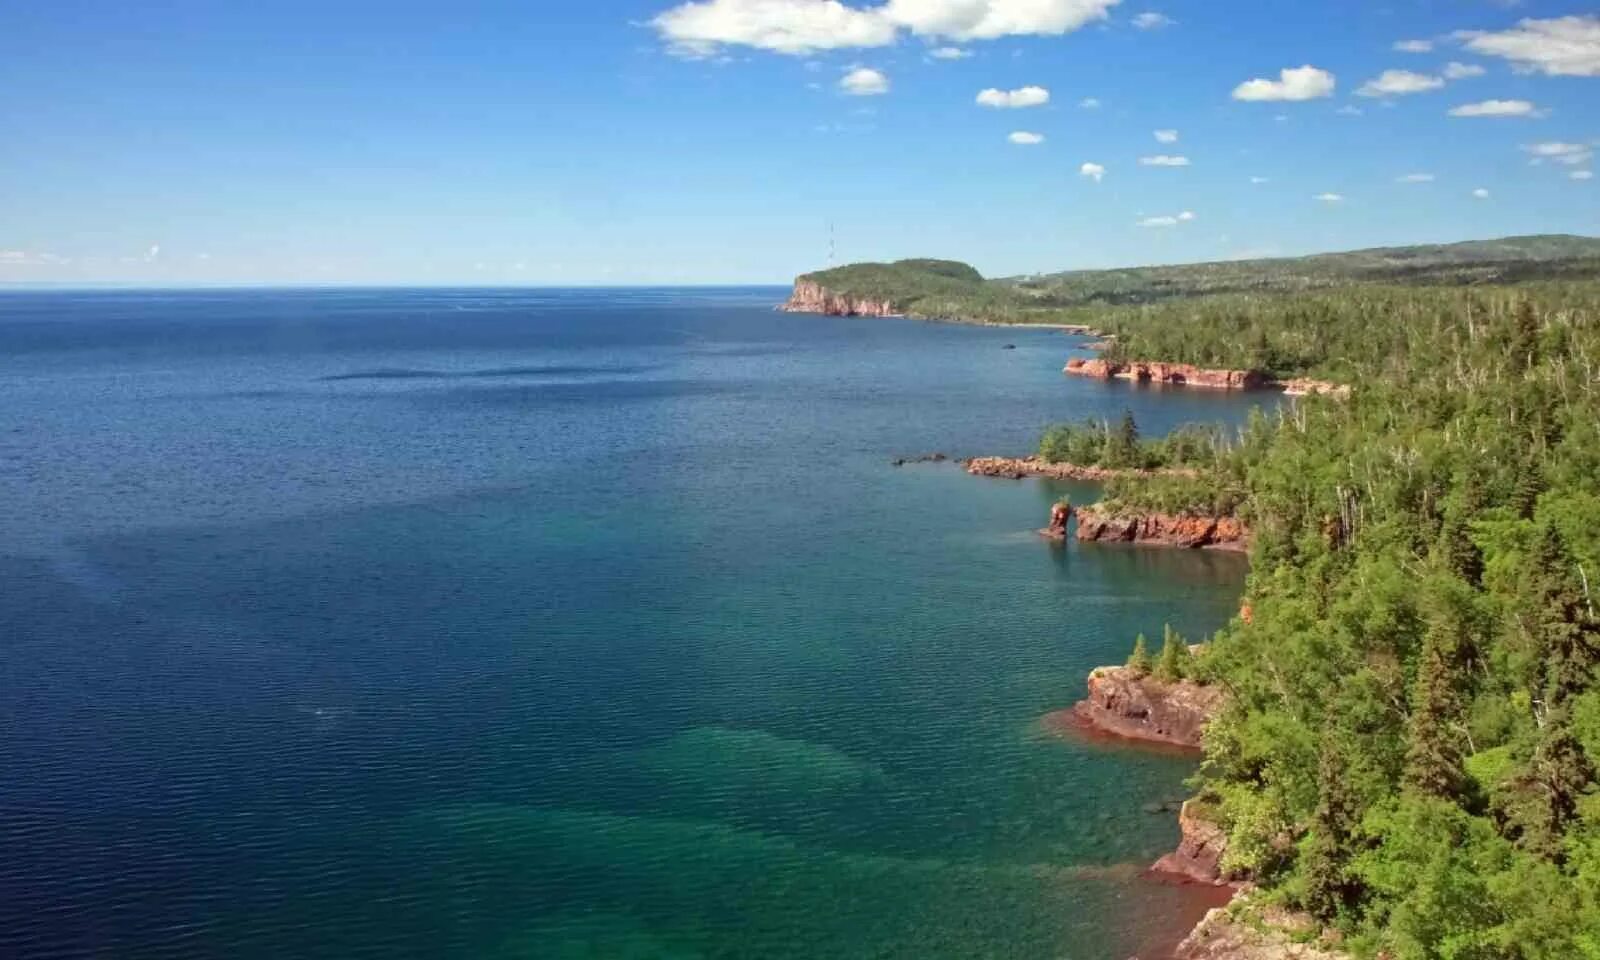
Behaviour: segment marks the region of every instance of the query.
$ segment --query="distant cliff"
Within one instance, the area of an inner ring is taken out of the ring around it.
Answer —
[[[1350,386],[1303,378],[1279,381],[1255,370],[1198,367],[1191,364],[1145,361],[1122,362],[1098,358],[1073,358],[1062,371],[1072,375],[1104,379],[1125,379],[1133,382],[1229,390],[1280,389],[1290,396],[1325,395],[1347,400],[1351,391]]]
[[[839,316],[893,316],[903,313],[891,299],[863,296],[854,296],[832,291],[814,281],[802,279],[796,281],[792,295],[780,308],[784,312],[825,314]]]

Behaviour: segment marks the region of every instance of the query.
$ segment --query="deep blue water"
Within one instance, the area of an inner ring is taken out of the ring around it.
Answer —
[[[1123,658],[1135,632],[1210,632],[1232,612],[1244,570],[1235,556],[1043,543],[1033,533],[1065,486],[970,479],[954,466],[889,466],[894,455],[1026,453],[1048,422],[1133,410],[1147,435],[1188,420],[1239,422],[1247,398],[1069,380],[1059,370],[1083,342],[1058,332],[774,314],[781,289],[588,291],[260,291],[0,293],[0,921],[0,957],[1059,957],[1123,959],[1180,894],[1133,878],[1177,837],[1171,817],[1144,813],[1143,804],[1182,796],[1187,760],[1070,741],[1046,732],[1039,718],[1078,699],[1088,668]]]

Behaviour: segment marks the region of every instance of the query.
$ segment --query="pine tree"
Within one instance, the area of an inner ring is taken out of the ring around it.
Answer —
[[[1467,520],[1462,510],[1457,509],[1447,512],[1439,537],[1434,546],[1434,556],[1440,567],[1475,587],[1481,583],[1483,571],[1483,559],[1482,552],[1471,538]]]
[[[1525,461],[1519,472],[1511,500],[1511,505],[1517,516],[1527,521],[1534,518],[1538,498],[1545,488],[1545,483],[1542,472],[1530,455]]]
[[[1524,300],[1518,307],[1515,322],[1510,360],[1513,370],[1526,371],[1536,365],[1538,360],[1540,321],[1531,301]]]
[[[1139,435],[1136,423],[1131,411],[1125,411],[1118,429],[1106,431],[1107,465],[1117,467],[1137,466],[1139,458]]]
[[[1156,677],[1166,682],[1176,682],[1185,678],[1192,670],[1192,655],[1182,637],[1169,625],[1165,625],[1163,646],[1156,669]]]
[[[1318,801],[1304,855],[1303,870],[1305,881],[1304,906],[1319,919],[1330,921],[1359,902],[1363,892],[1361,883],[1351,875],[1348,866],[1353,849],[1353,835],[1361,817],[1358,799],[1351,787],[1347,760],[1334,735],[1326,734],[1319,749],[1317,778]]]
[[[1425,634],[1413,694],[1404,771],[1404,785],[1422,794],[1457,802],[1465,796],[1465,776],[1462,766],[1465,751],[1460,722],[1464,711],[1459,662],[1460,645],[1456,629],[1445,616],[1435,615]]]
[[[1152,662],[1147,647],[1147,642],[1145,637],[1141,632],[1136,638],[1133,650],[1127,662],[1126,666],[1140,676],[1148,675],[1152,668]]]

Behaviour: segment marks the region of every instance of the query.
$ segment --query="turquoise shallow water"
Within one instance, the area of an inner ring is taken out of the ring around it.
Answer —
[[[1177,838],[1172,818],[1144,813],[1143,804],[1181,796],[1187,761],[1060,739],[1039,718],[1078,699],[1088,668],[1123,657],[1134,632],[1213,630],[1234,608],[1244,565],[1232,556],[1042,543],[1032,532],[1065,487],[972,479],[949,465],[889,466],[893,455],[1024,453],[1049,421],[1133,410],[1151,434],[1187,420],[1240,420],[1246,398],[1069,381],[1058,371],[1081,342],[1062,333],[774,314],[780,291],[326,291],[0,295],[0,636],[0,955],[38,957],[1126,957],[1182,896],[1133,876]]]

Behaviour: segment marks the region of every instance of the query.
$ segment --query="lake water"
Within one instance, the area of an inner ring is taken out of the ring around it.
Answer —
[[[1136,632],[1209,633],[1235,610],[1244,563],[1218,554],[1045,543],[1035,536],[1056,496],[1093,488],[972,479],[951,465],[890,466],[896,455],[1026,453],[1049,422],[1133,411],[1148,435],[1187,421],[1241,421],[1246,397],[1096,384],[1059,373],[1084,341],[1058,332],[775,314],[782,289],[589,291],[373,290],[38,293],[0,294],[0,957],[312,958],[1125,958],[1184,897],[1135,873],[1176,841],[1174,818],[1143,806],[1181,796],[1192,761],[1055,737],[1039,718],[1078,699],[1090,667],[1123,659]]]

